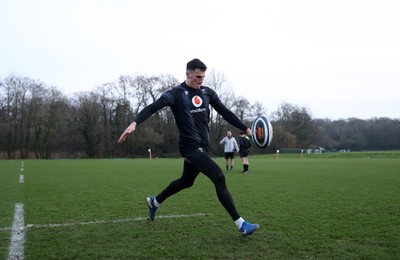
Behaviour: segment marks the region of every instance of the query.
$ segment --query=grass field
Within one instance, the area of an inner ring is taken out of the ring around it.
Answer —
[[[226,181],[240,213],[246,220],[260,224],[260,230],[251,236],[242,237],[217,199],[212,183],[204,175],[199,175],[194,186],[171,197],[163,203],[157,213],[160,218],[153,223],[147,223],[147,209],[144,203],[145,196],[157,194],[172,180],[181,175],[183,159],[45,160],[0,160],[0,259],[8,258],[16,202],[24,204],[25,240],[23,250],[26,259],[289,259],[400,259],[400,153],[350,153],[344,158],[326,155],[300,158],[296,155],[281,155],[278,161],[274,155],[250,156],[250,173],[246,175],[240,174],[241,166],[237,157],[235,172],[226,174]],[[224,166],[224,159],[216,158],[219,165]],[[24,183],[19,183],[20,175],[24,175]]]

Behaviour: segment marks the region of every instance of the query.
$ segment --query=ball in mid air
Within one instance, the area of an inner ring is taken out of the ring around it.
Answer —
[[[253,122],[251,128],[252,134],[252,138],[254,142],[257,146],[261,148],[265,148],[269,146],[272,140],[273,134],[273,129],[271,124],[269,120],[264,116],[258,116]]]

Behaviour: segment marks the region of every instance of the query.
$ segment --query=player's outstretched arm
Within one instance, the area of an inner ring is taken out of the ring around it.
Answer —
[[[125,141],[126,139],[131,133],[135,131],[137,123],[136,122],[132,122],[125,130],[120,137],[118,141],[118,143],[121,143]]]

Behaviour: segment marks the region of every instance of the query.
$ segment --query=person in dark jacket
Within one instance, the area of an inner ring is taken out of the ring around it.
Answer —
[[[248,161],[249,148],[251,147],[251,143],[248,136],[242,131],[241,130],[239,141],[238,140],[240,158],[241,158],[243,166],[243,171],[240,173],[248,173],[249,169],[249,159]]]

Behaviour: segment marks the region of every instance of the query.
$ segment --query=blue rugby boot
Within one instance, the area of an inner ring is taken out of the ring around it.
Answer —
[[[159,207],[155,206],[154,201],[155,197],[154,196],[150,196],[146,198],[146,203],[148,207],[148,220],[153,221],[155,220],[155,215],[158,208]]]
[[[247,222],[243,222],[239,230],[240,233],[246,236],[249,235],[250,235],[256,231],[259,227],[259,225],[257,224],[252,224]]]

